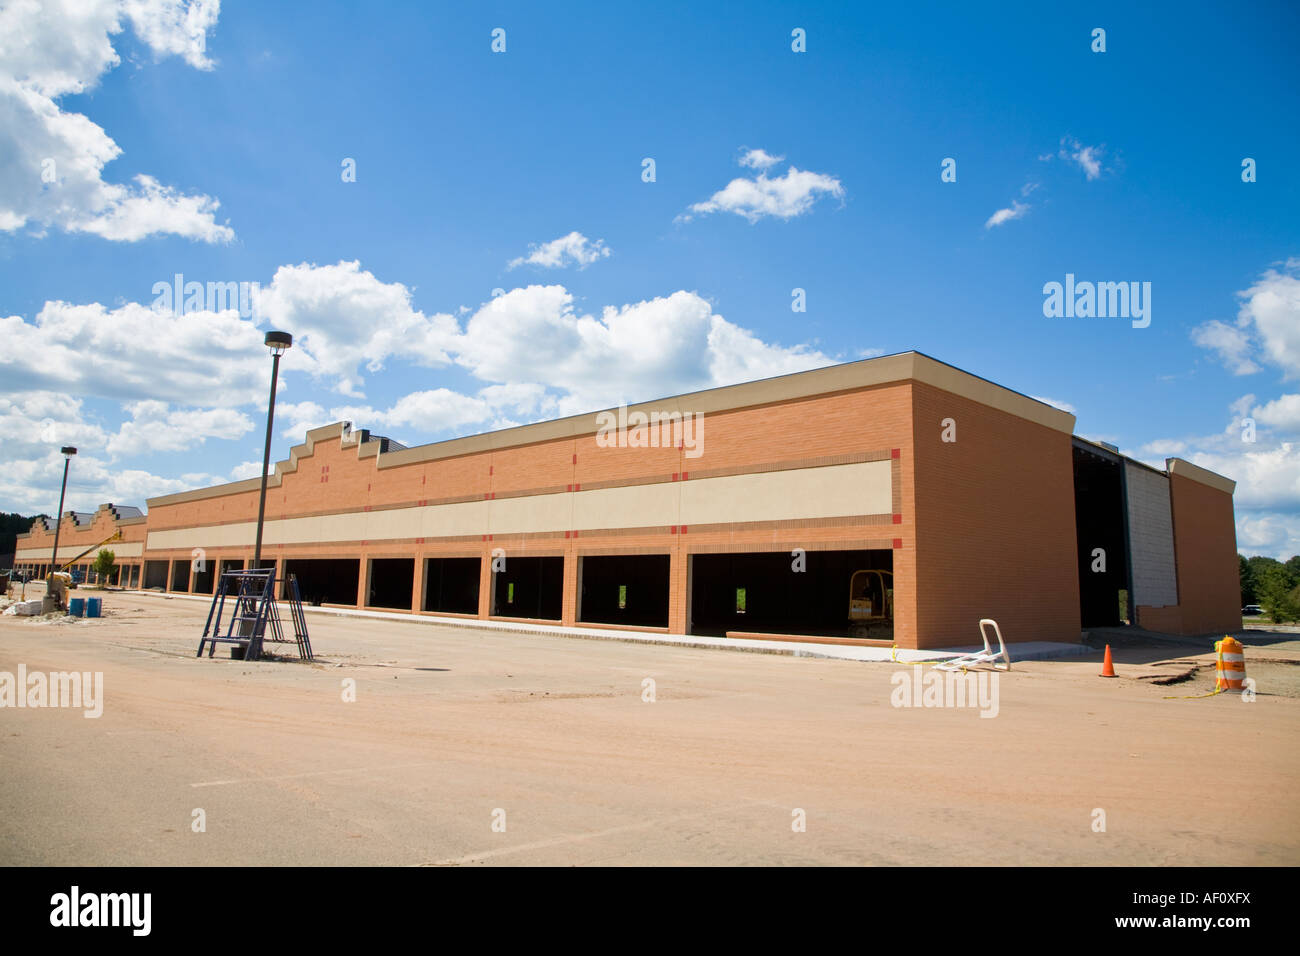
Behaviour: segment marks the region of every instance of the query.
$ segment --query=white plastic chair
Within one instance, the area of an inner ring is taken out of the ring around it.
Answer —
[[[983,651],[952,659],[934,665],[935,669],[948,671],[963,670],[979,664],[991,664],[995,669],[1007,671],[1011,670],[1011,661],[997,622],[991,619],[981,619],[978,624],[983,642]],[[991,625],[997,638],[999,648],[996,652],[992,650],[985,625]],[[1006,663],[1000,666],[997,662],[1000,658]]]

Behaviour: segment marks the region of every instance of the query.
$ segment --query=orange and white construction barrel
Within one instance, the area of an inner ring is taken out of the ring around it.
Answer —
[[[1246,674],[1243,645],[1230,636],[1226,636],[1221,640],[1216,642],[1215,647],[1217,655],[1216,666],[1216,690],[1242,689]]]

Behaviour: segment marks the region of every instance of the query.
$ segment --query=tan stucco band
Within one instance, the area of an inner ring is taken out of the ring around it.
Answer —
[[[1185,460],[1178,458],[1170,458],[1165,461],[1170,475],[1186,478],[1200,483],[1230,495],[1234,494],[1236,482]]]
[[[652,525],[732,524],[737,522],[827,518],[888,513],[892,497],[892,467],[887,460],[815,468],[765,472],[616,488],[598,489],[378,511],[354,511],[319,517],[293,517],[266,521],[264,542],[269,545],[360,540],[379,541],[408,538],[413,529],[426,538],[487,534],[550,533]],[[228,524],[184,527],[148,532],[148,549],[165,550],[197,546],[206,548],[239,547],[253,542],[256,523],[245,521]]]

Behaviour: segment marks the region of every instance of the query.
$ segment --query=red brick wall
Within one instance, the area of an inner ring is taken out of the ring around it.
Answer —
[[[1138,624],[1148,629],[1184,635],[1227,633],[1241,629],[1239,565],[1235,537],[1235,524],[1232,495],[1180,475],[1170,475],[1170,484],[1179,602],[1177,607],[1155,608],[1139,607]]]
[[[1080,625],[1071,436],[920,383],[914,386],[917,521],[915,582],[920,595],[917,610],[918,647],[938,647],[978,643],[978,619],[995,618],[1006,641],[1079,641]],[[954,419],[956,442],[942,442],[943,419]]]

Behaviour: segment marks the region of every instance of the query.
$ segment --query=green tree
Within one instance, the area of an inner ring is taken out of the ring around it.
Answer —
[[[91,569],[98,575],[98,580],[102,583],[106,582],[115,564],[115,552],[107,548],[98,550]]]
[[[1257,593],[1257,583],[1253,568],[1245,557],[1239,554],[1239,570],[1241,597],[1241,607],[1245,607],[1258,602]]]
[[[1283,568],[1282,564],[1274,558],[1256,555],[1247,559],[1247,564],[1250,568],[1255,591],[1256,599],[1254,603],[1261,603],[1261,588],[1266,575],[1271,568]]]
[[[1267,567],[1261,577],[1258,586],[1259,602],[1274,624],[1300,619],[1300,605],[1297,601],[1297,581],[1291,575],[1286,567],[1279,562],[1274,562],[1273,566]]]

